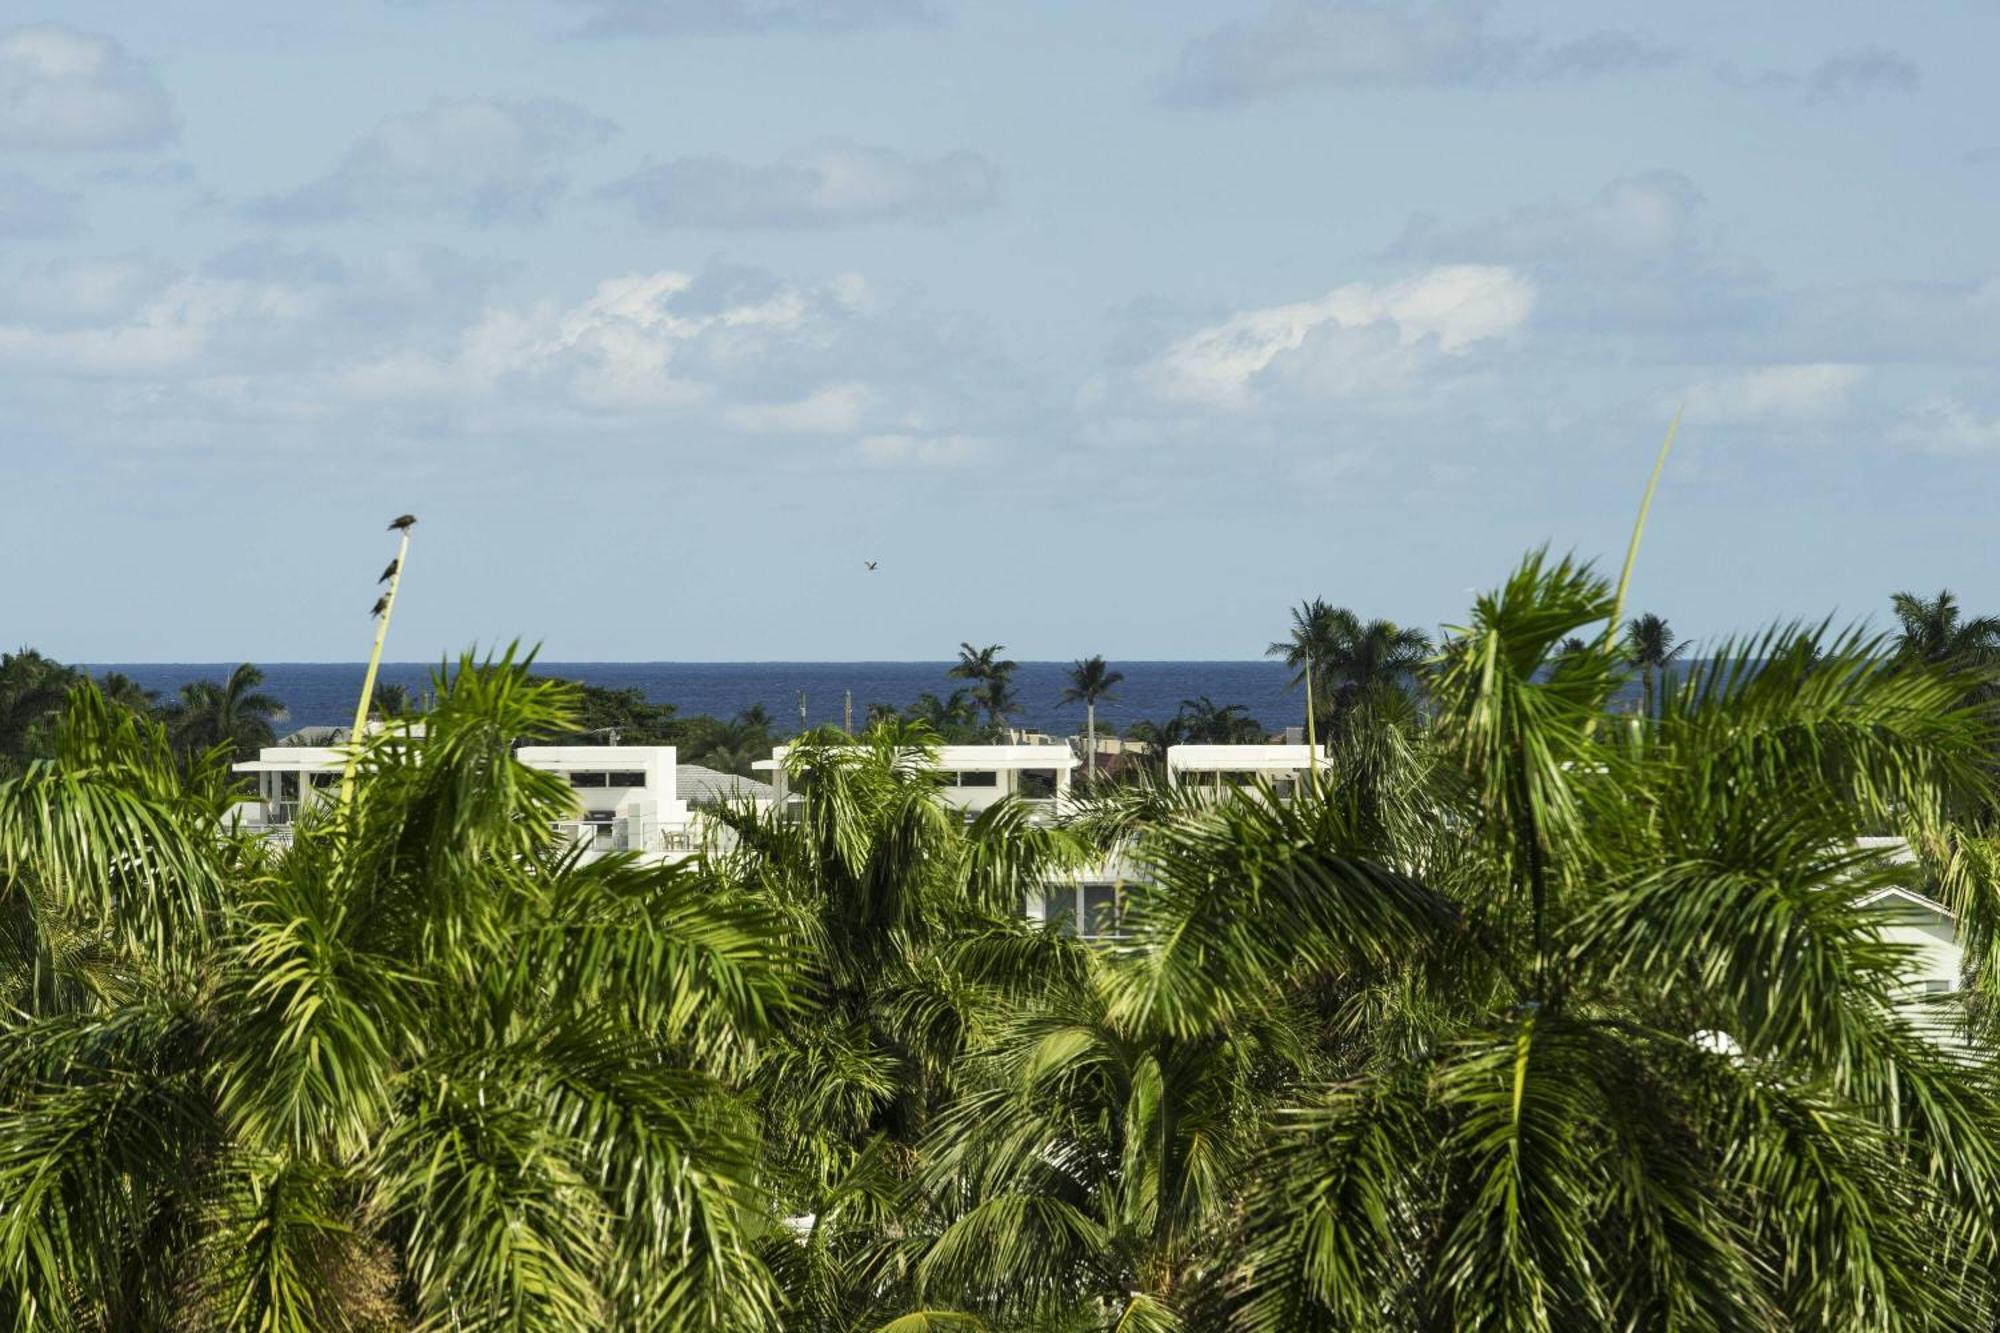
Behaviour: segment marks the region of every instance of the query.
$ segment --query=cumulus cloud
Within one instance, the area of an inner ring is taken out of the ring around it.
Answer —
[[[641,220],[659,227],[778,228],[828,227],[897,220],[936,222],[990,208],[999,197],[1000,174],[991,162],[976,153],[957,152],[930,159],[910,157],[891,150],[831,139],[788,153],[771,164],[755,165],[720,157],[689,157],[651,166],[604,188],[603,194],[630,206]]]
[[[1307,87],[1425,86],[1443,87],[1588,78],[1658,68],[1675,62],[1680,54],[1642,35],[1620,31],[1603,31],[1556,43],[1532,33],[1515,34],[1496,32],[1489,22],[1491,6],[1478,0],[1443,0],[1420,8],[1393,0],[1276,0],[1259,18],[1214,29],[1189,43],[1167,88],[1168,101],[1196,105],[1238,104]]]
[[[77,198],[74,194],[56,190],[34,177],[18,172],[0,170],[0,236],[21,237],[45,237],[67,235],[80,230],[82,224]]]
[[[1865,379],[1865,367],[1835,363],[1770,365],[1746,372],[1699,381],[1687,390],[1684,401],[1689,420],[1734,423],[1813,420],[1834,417],[1848,410],[1853,390]]]
[[[1435,268],[1416,277],[1386,284],[1350,283],[1317,300],[1247,311],[1177,340],[1143,375],[1155,392],[1167,400],[1234,408],[1252,403],[1259,384],[1281,376],[1301,389],[1339,395],[1379,386],[1407,387],[1426,363],[1463,354],[1473,345],[1510,334],[1525,324],[1535,305],[1535,285],[1502,266],[1460,265]]]
[[[1899,53],[1880,46],[1863,46],[1835,52],[1805,70],[1768,68],[1745,73],[1730,64],[1719,67],[1718,74],[1725,82],[1744,88],[1794,95],[1809,104],[1851,105],[1879,92],[1913,92],[1920,84],[1921,72],[1914,62]]]
[[[1925,401],[1912,410],[1888,432],[1887,441],[1892,447],[1919,452],[1950,455],[2000,456],[2000,417],[1983,415],[1956,397],[1945,396]]]
[[[836,32],[931,21],[937,16],[929,0],[575,0],[589,11],[581,27],[584,34],[605,37],[798,30]]]
[[[1701,217],[1705,201],[1693,182],[1679,172],[1659,171],[1614,180],[1581,204],[1546,204],[1516,209],[1502,216],[1451,228],[1426,215],[1413,219],[1389,253],[1398,258],[1448,262],[1465,261],[1527,265],[1554,263],[1600,267],[1644,266],[1692,255],[1702,247]]]
[[[0,147],[51,150],[141,149],[155,147],[173,138],[176,118],[167,94],[149,67],[110,38],[59,24],[38,24],[0,33]]]
[[[327,251],[261,243],[239,247],[192,267],[144,256],[37,265],[0,276],[0,382],[15,403],[46,402],[54,414],[88,399],[150,404],[162,422],[279,421],[333,431],[342,423],[419,422],[425,432],[547,437],[568,432],[693,442],[752,436],[830,452],[859,450],[867,437],[908,436],[909,446],[875,445],[869,462],[937,465],[969,455],[966,441],[1000,428],[1031,398],[977,331],[875,290],[856,275],[797,280],[755,268],[715,263],[695,271],[645,270],[608,277],[568,300],[502,296],[512,271],[433,248],[403,250],[357,262]]]
[[[0,287],[0,370],[72,377],[142,379],[155,376],[255,376],[290,373],[294,368],[359,356],[386,336],[406,337],[416,330],[459,327],[483,306],[495,271],[434,247],[390,251],[363,264],[351,264],[326,254],[256,244],[225,252],[204,265],[184,268],[147,255],[47,264],[10,276]]]
[[[326,174],[293,190],[256,201],[251,212],[267,220],[291,223],[323,222],[358,216],[447,216],[481,224],[536,219],[567,186],[563,166],[577,155],[604,142],[615,130],[611,123],[572,104],[554,99],[465,98],[437,101],[424,110],[388,117],[354,145]]]
[[[793,435],[851,435],[860,430],[880,396],[866,383],[826,385],[792,402],[747,404],[726,409],[723,416],[728,425],[745,433]]]
[[[858,451],[863,462],[873,467],[917,467],[934,468],[963,466],[978,460],[986,451],[986,442],[975,437],[960,434],[928,435],[905,433],[884,433],[865,436],[859,442]]]

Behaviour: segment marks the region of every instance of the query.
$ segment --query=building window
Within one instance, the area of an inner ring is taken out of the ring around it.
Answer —
[[[998,786],[999,774],[995,771],[962,771],[957,774],[957,785],[963,787],[993,788]]]
[[[278,800],[288,802],[297,802],[300,797],[300,774],[295,771],[278,774]]]
[[[1107,936],[1117,932],[1119,912],[1118,892],[1116,884],[1085,884],[1082,888],[1082,918],[1084,925],[1084,934],[1088,937]]]
[[[1949,994],[1955,990],[1954,982],[1946,979],[1928,979],[1923,983],[1925,994],[1930,995]]]
[[[1077,930],[1077,891],[1072,887],[1046,889],[1042,898],[1042,914],[1044,923],[1055,927],[1065,934],[1075,934]]]
[[[1019,795],[1031,799],[1051,799],[1057,794],[1058,772],[1053,769],[1022,769],[1019,774]]]
[[[614,771],[605,775],[606,779],[606,786],[616,788],[642,788],[647,785],[645,772],[641,771]]]
[[[568,774],[569,784],[574,788],[601,788],[607,786],[608,773],[600,771],[579,771]]]

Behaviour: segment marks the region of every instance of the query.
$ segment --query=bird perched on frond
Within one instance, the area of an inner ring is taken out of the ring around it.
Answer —
[[[397,559],[390,562],[378,579],[378,583],[386,582],[398,572],[401,560]]]
[[[378,599],[370,614],[375,617],[380,617],[387,611],[389,604],[389,596],[385,594]]]
[[[416,516],[409,514],[403,514],[394,519],[388,526],[389,531],[406,531],[417,522]]]

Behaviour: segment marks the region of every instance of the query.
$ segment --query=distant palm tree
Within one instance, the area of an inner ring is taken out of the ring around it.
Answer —
[[[1892,605],[1901,630],[1895,640],[1900,653],[1932,664],[1982,667],[2000,664],[2000,617],[1986,616],[1965,620],[1954,593],[1943,589],[1932,600],[1904,591],[1892,596]]]
[[[415,711],[415,703],[407,687],[398,683],[386,683],[378,686],[373,695],[371,711],[376,717],[387,720],[405,716]]]
[[[1624,643],[1627,657],[1642,670],[1643,712],[1649,719],[1655,715],[1655,677],[1658,672],[1663,684],[1668,667],[1681,658],[1692,641],[1675,642],[1669,623],[1657,615],[1646,613],[1628,622]]]
[[[176,748],[186,755],[201,754],[218,745],[226,745],[232,757],[241,760],[274,742],[273,722],[283,717],[284,707],[276,697],[258,690],[265,679],[260,669],[246,662],[235,668],[226,682],[198,681],[182,685],[179,697],[161,710]]]
[[[1123,673],[1109,669],[1103,656],[1097,655],[1076,662],[1069,673],[1069,684],[1060,697],[1062,703],[1083,703],[1086,708],[1086,750],[1087,781],[1094,788],[1096,780],[1095,708],[1098,702],[1113,699],[1112,691],[1124,678]]]
[[[929,692],[921,693],[908,711],[909,720],[921,723],[945,739],[962,734],[974,727],[977,721],[977,708],[972,692],[964,689],[955,689],[945,699]]]
[[[1207,695],[1182,700],[1175,719],[1169,724],[1169,732],[1175,732],[1188,744],[1242,744],[1262,741],[1266,734],[1262,724],[1249,715],[1246,708],[1239,704],[1217,706]]]
[[[45,722],[62,707],[71,686],[77,682],[79,673],[33,649],[25,648],[0,656],[0,771],[26,760],[40,749],[39,740]]]
[[[144,689],[137,681],[121,672],[111,671],[98,678],[99,690],[107,701],[139,716],[150,718],[157,705],[158,691]]]
[[[1003,729],[1007,716],[1018,708],[1018,701],[1011,692],[1011,677],[1019,664],[999,657],[1005,645],[993,644],[976,649],[968,642],[961,642],[958,662],[946,672],[949,677],[974,681],[973,698],[985,709],[990,730],[997,734]]]
[[[1352,611],[1315,598],[1293,609],[1291,636],[1268,645],[1267,656],[1280,657],[1295,671],[1294,684],[1305,683],[1310,674],[1315,721],[1325,722],[1329,731],[1382,690],[1407,688],[1434,649],[1424,631],[1404,628],[1384,618],[1364,622]]]

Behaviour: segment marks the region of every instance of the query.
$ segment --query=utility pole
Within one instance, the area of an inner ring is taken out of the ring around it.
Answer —
[[[1314,663],[1308,655],[1305,662],[1306,733],[1309,750],[1309,771],[1316,780],[1318,769],[1318,752],[1313,692]]]
[[[404,515],[391,524],[391,530],[400,531],[401,537],[397,555],[389,573],[387,591],[381,600],[376,631],[348,744],[340,790],[340,801],[344,805],[351,799],[355,773],[389,625],[401,579],[405,571],[410,543],[410,530],[416,521],[413,516]]]
[[[807,729],[807,696],[805,690],[799,690],[797,696],[797,705],[801,733]]]
[[[844,694],[843,716],[844,720],[844,731],[849,737],[853,737],[853,706],[852,691],[849,687]]]

